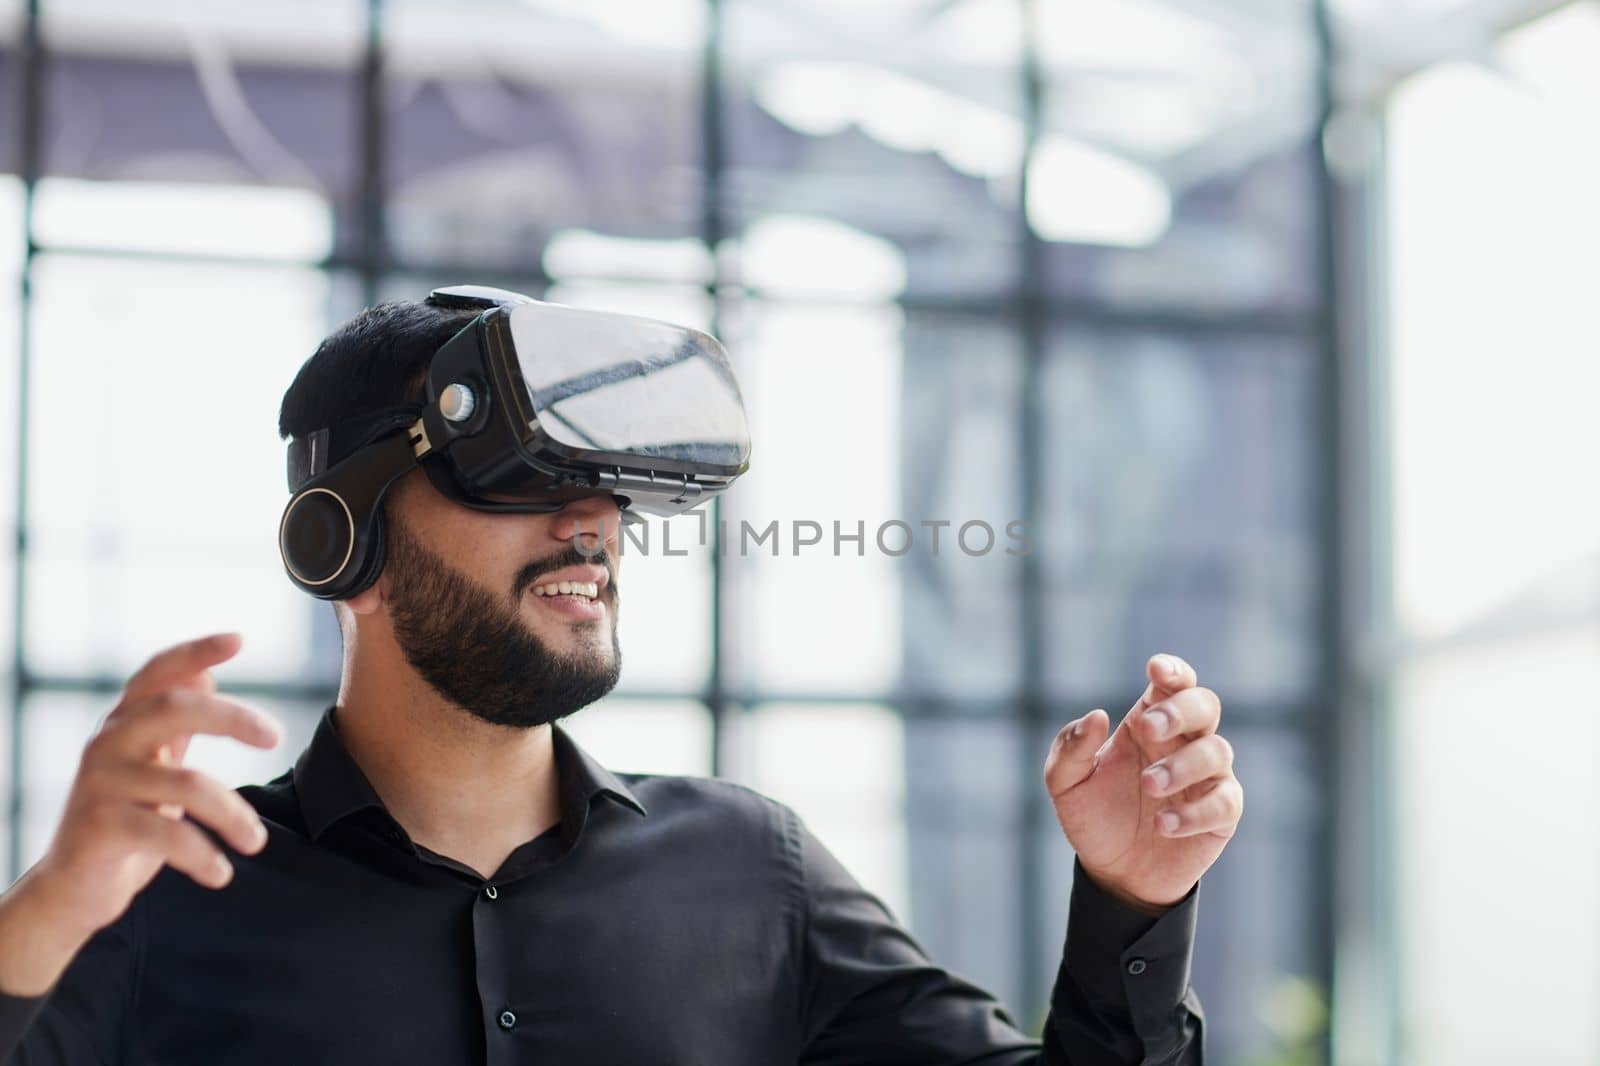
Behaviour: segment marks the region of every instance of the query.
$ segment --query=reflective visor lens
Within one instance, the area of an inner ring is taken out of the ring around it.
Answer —
[[[742,399],[724,348],[708,334],[647,318],[534,302],[514,307],[509,322],[516,358],[532,399],[532,418],[552,440],[567,448],[702,465],[716,472],[735,472],[748,461],[749,437]]]

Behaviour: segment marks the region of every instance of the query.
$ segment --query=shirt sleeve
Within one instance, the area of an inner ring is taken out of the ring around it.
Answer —
[[[1066,951],[1040,1041],[1024,1034],[1006,1008],[986,990],[932,962],[921,945],[878,897],[864,889],[791,810],[789,814],[805,892],[800,973],[802,1050],[799,1061],[807,1066],[957,1066],[981,1063],[985,1066],[1200,1066],[1202,1057],[1200,1004],[1187,984],[1198,887],[1160,918],[1142,916],[1097,889],[1076,865]]]
[[[1199,883],[1160,917],[1146,915],[1128,908],[1094,883],[1075,856],[1066,945],[1046,1024],[1046,1040],[1060,1044],[1067,1062],[1126,1063],[1142,1066],[1199,1066],[1203,1061],[1204,1013],[1189,980],[1198,906]]]
[[[130,1021],[137,955],[133,934],[135,903],[122,917],[94,935],[76,955],[53,988],[39,997],[21,997],[0,993],[0,1064],[7,1066],[115,1066],[124,1060],[126,1025]]]

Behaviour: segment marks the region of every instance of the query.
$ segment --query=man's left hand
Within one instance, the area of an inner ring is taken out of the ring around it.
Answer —
[[[1099,885],[1127,905],[1148,914],[1159,914],[1184,897],[1214,861],[1236,831],[1243,809],[1243,789],[1233,772],[1233,748],[1217,731],[1222,706],[1216,693],[1199,685],[1193,667],[1174,655],[1154,655],[1147,664],[1148,687],[1108,741],[1109,715],[1099,708],[1062,728],[1055,738],[1045,764],[1044,778],[1059,821],[1084,870]]]

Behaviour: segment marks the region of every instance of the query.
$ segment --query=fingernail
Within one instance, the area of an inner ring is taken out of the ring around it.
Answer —
[[[1174,832],[1179,826],[1180,819],[1177,813],[1171,810],[1167,810],[1160,813],[1158,818],[1162,831],[1169,833]]]
[[[1159,739],[1166,737],[1173,727],[1173,719],[1171,714],[1166,710],[1158,708],[1146,712],[1151,724],[1151,729],[1154,736]]]
[[[1155,764],[1147,768],[1145,772],[1159,790],[1166,790],[1170,784],[1171,774],[1166,766],[1159,764]]]
[[[1070,736],[1074,739],[1081,737],[1085,722],[1081,719],[1074,723],[1070,731]]]
[[[232,865],[225,859],[219,856],[213,862],[215,873],[216,882],[219,887],[227,884],[231,878],[233,871]]]

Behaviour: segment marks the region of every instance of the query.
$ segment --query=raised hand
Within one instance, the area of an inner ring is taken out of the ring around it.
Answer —
[[[218,696],[210,668],[234,656],[242,643],[236,634],[220,634],[175,646],[153,657],[130,680],[117,704],[85,749],[62,816],[47,852],[0,901],[0,990],[32,995],[48,985],[89,937],[119,917],[164,864],[172,866],[206,887],[220,888],[230,881],[233,869],[226,855],[195,823],[210,827],[234,850],[251,855],[263,847],[268,836],[259,815],[239,794],[205,773],[180,765],[195,734],[227,736],[261,748],[277,745],[282,729],[264,714]]]
[[[1243,810],[1243,789],[1233,771],[1233,747],[1217,731],[1222,706],[1215,692],[1199,686],[1192,666],[1175,656],[1158,654],[1147,662],[1148,687],[1108,740],[1109,714],[1098,708],[1064,727],[1054,738],[1043,773],[1059,822],[1084,869],[1094,881],[1128,905],[1148,913],[1158,913],[1182,899],[1217,858],[1235,832]]]

